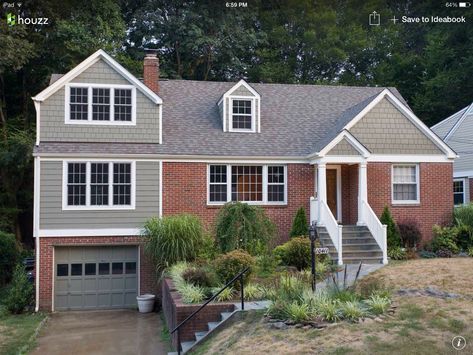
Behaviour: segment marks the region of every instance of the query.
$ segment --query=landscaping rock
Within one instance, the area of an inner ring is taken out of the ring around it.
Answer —
[[[461,298],[462,296],[458,294],[446,292],[438,289],[433,286],[429,286],[424,289],[416,289],[400,288],[397,293],[402,296],[425,296],[438,298],[445,299],[454,299]]]
[[[364,323],[366,324],[370,324],[374,323],[374,319],[372,318],[365,318]]]
[[[306,325],[302,327],[302,329],[307,330],[313,328],[309,325]]]
[[[275,329],[284,330],[289,328],[288,325],[283,322],[276,322],[274,323],[270,323],[269,326],[270,329]]]
[[[299,323],[295,325],[295,328],[302,328],[303,326],[303,324]]]
[[[290,320],[286,320],[284,323],[287,325],[293,325],[296,323],[294,321]]]

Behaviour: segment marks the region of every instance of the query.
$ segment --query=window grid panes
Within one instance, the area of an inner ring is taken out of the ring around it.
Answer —
[[[131,205],[131,164],[127,163],[114,163],[113,168],[113,205]]]
[[[211,202],[227,202],[227,165],[211,165],[210,168],[210,176],[209,174],[210,182],[209,197]]]
[[[418,201],[418,178],[417,174],[418,170],[416,165],[403,165],[399,166],[393,166],[393,197],[394,201]]]
[[[91,199],[90,201],[91,205],[109,205],[109,163],[91,163]]]
[[[268,166],[268,189],[267,194],[268,201],[273,202],[284,202],[285,179],[284,176],[284,166]]]
[[[92,120],[99,121],[110,121],[110,89],[106,88],[93,88],[92,101]]]
[[[263,201],[263,197],[262,166],[232,166],[232,201],[252,201],[259,202]]]
[[[252,100],[232,100],[232,125],[233,129],[243,129],[252,130]]]
[[[70,120],[88,120],[88,88],[76,87],[70,87]]]
[[[464,180],[455,180],[453,183],[454,201],[454,205],[459,205],[464,204]]]
[[[114,94],[114,121],[132,121],[132,90],[128,89],[115,89]]]
[[[67,186],[67,193],[68,205],[73,206],[77,206],[86,205],[86,163],[68,163]]]

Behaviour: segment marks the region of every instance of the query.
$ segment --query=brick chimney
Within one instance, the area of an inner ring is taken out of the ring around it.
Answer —
[[[143,74],[143,81],[146,86],[150,88],[153,92],[158,93],[159,91],[159,59],[157,56],[157,49],[145,49],[144,65]]]

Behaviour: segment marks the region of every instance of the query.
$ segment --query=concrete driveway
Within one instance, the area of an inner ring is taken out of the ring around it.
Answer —
[[[115,310],[111,311],[104,311],[64,312],[52,314],[46,325],[40,332],[36,349],[31,352],[35,355],[76,354],[99,354],[103,355],[110,354],[167,354],[166,344],[161,341],[161,333],[162,327],[159,315],[155,313],[141,314],[134,310]]]

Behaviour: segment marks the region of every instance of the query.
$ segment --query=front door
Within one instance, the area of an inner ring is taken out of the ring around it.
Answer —
[[[338,196],[337,193],[337,169],[326,169],[326,181],[327,187],[326,185],[327,197],[327,203],[333,215],[337,220],[339,219],[337,205]]]

